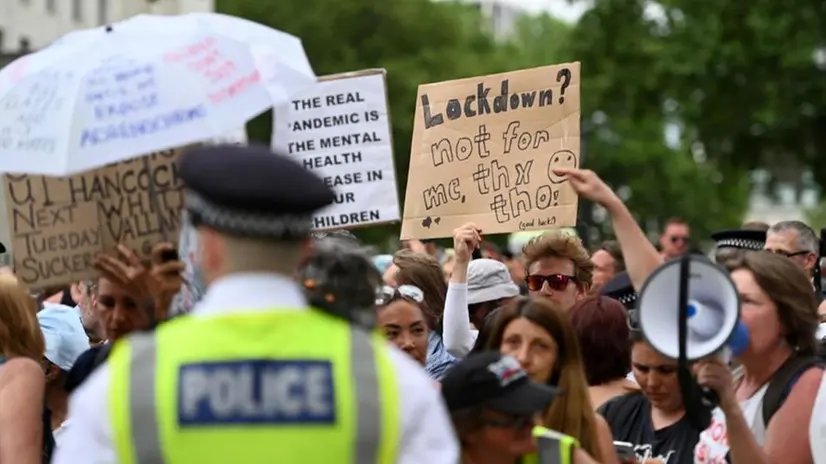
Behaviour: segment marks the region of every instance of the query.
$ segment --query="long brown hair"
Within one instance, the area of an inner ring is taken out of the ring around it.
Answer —
[[[547,383],[556,387],[560,393],[543,414],[542,425],[573,437],[579,441],[583,449],[599,462],[601,455],[598,444],[596,418],[591,403],[579,345],[572,325],[567,314],[557,303],[541,298],[519,297],[500,310],[488,343],[488,349],[500,350],[506,327],[516,319],[523,318],[543,328],[554,340],[558,346],[558,356]]]
[[[37,311],[36,303],[27,290],[14,276],[6,275],[0,275],[0,325],[0,354],[6,358],[19,357],[26,357],[41,363],[45,350],[45,344],[36,315]]]

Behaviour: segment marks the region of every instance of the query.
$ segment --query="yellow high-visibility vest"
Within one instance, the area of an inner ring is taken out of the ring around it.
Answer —
[[[120,464],[245,463],[265,462],[389,464],[396,463],[401,429],[399,388],[386,339],[316,310],[275,310],[264,312],[181,318],[160,325],[154,333],[136,334],[116,343],[108,360],[110,375],[109,405],[116,453]]]
[[[579,446],[578,441],[574,438],[564,434],[542,427],[538,426],[533,428],[533,435],[537,443],[537,453],[525,456],[522,460],[522,464],[572,464],[573,460],[574,450]]]

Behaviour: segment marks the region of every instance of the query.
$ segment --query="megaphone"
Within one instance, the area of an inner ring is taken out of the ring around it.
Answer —
[[[679,359],[680,349],[678,334],[681,315],[686,314],[686,342],[685,353],[687,362],[704,358],[728,348],[734,356],[738,356],[748,348],[749,336],[746,327],[739,322],[740,310],[739,294],[727,271],[701,255],[692,255],[669,261],[657,268],[645,282],[639,294],[638,311],[639,326],[646,341],[660,354],[673,359]],[[687,261],[687,283],[685,299],[686,307],[683,313],[680,302],[681,269],[683,260]]]

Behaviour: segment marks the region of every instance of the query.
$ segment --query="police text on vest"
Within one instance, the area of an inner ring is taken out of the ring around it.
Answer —
[[[219,424],[330,424],[335,422],[335,394],[331,362],[311,360],[243,360],[243,361],[184,364],[179,371],[178,404],[178,423],[183,426],[197,426]]]

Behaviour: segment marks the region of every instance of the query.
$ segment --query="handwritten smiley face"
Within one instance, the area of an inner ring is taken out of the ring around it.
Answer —
[[[576,169],[578,162],[577,156],[571,150],[561,150],[554,153],[551,157],[549,161],[547,173],[549,179],[551,183],[556,184],[562,183],[566,181],[566,178],[556,175],[552,170],[562,168],[571,169]]]

